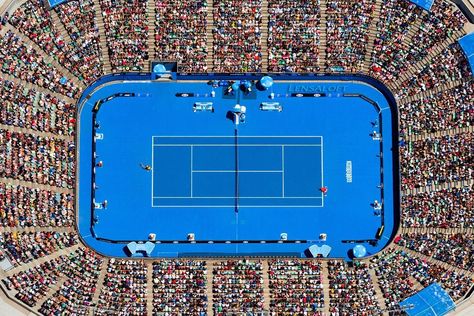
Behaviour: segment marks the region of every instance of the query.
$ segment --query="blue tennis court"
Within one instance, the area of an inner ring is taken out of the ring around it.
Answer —
[[[78,228],[83,241],[97,251],[110,256],[127,257],[127,244],[134,242],[144,245],[151,235],[156,236],[151,249],[150,257],[279,256],[306,257],[314,255],[325,245],[330,246],[329,257],[349,258],[356,243],[364,245],[369,255],[381,250],[391,239],[398,220],[398,167],[396,125],[391,122],[396,118],[385,95],[371,85],[351,77],[342,77],[335,81],[332,77],[281,78],[268,90],[255,89],[229,94],[229,87],[221,84],[231,77],[208,76],[212,81],[184,75],[177,80],[153,81],[144,75],[121,75],[107,77],[87,90],[80,104],[78,118],[78,177],[77,190]],[[246,107],[245,120],[236,114],[241,105]]]
[[[320,189],[323,185],[322,172],[322,137],[240,137],[236,136],[220,137],[172,137],[154,136],[153,141],[153,207],[256,207],[323,207],[323,195]]]

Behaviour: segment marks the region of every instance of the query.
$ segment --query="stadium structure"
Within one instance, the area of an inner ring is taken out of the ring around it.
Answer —
[[[474,7],[471,0],[9,0],[0,0],[0,315],[329,315],[474,315]]]

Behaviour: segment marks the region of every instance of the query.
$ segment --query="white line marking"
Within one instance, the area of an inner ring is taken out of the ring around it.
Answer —
[[[193,146],[190,146],[190,177],[191,175],[190,184],[190,196],[193,197]]]
[[[285,181],[284,170],[285,166],[284,161],[284,150],[285,146],[283,145],[281,146],[282,158],[282,197],[285,198]]]
[[[324,160],[323,158],[324,154],[323,141],[324,143],[323,136],[321,136],[321,148],[320,146],[321,154],[321,188],[325,187],[324,186],[324,167],[323,169],[324,164]],[[324,206],[324,194],[321,190],[322,206],[323,208]]]
[[[284,171],[282,170],[240,170],[237,172],[242,173],[280,173]],[[193,173],[235,173],[235,170],[192,170]]]
[[[153,206],[156,208],[235,208],[235,205],[212,205],[208,206],[204,205],[178,205],[180,206],[174,205],[167,205],[165,206]],[[275,205],[270,206],[254,205],[239,205],[239,208],[320,208],[324,206],[319,205],[303,206],[287,205],[283,206],[279,205],[275,206]]]
[[[321,147],[321,145],[319,144],[239,144],[236,146],[243,147],[280,147],[284,145],[284,146],[291,147]],[[235,144],[198,144],[195,143],[191,144],[156,144],[153,146],[158,147],[187,147],[191,146],[200,147],[235,147]]]
[[[280,147],[282,150],[282,170],[242,170],[238,172],[259,173],[282,173],[282,197],[238,197],[244,199],[322,199],[322,205],[243,205],[240,207],[249,208],[317,208],[324,207],[324,195],[316,197],[291,197],[285,196],[284,177],[284,170],[285,166],[284,159],[284,147],[321,147],[321,170],[323,171],[323,136],[239,136],[239,138],[286,138],[290,139],[295,138],[319,138],[322,144],[240,144],[237,146],[250,147]],[[234,208],[235,204],[227,205],[154,205],[154,199],[233,199],[236,197],[194,197],[192,192],[193,184],[193,173],[232,173],[236,171],[232,170],[193,170],[193,147],[232,147],[236,144],[164,144],[154,144],[154,138],[233,138],[236,136],[152,136],[152,147],[191,147],[191,197],[152,197],[152,207],[165,208]],[[322,172],[322,177],[321,182],[324,183]]]
[[[159,196],[155,196],[154,199],[235,199],[235,197],[234,196],[228,197],[229,196],[219,197],[215,197],[217,196],[211,197],[195,196],[191,198],[191,197],[187,196],[181,197],[172,197],[168,196],[164,197]],[[259,196],[251,197],[245,197],[239,196],[239,198],[248,199],[321,199],[323,198],[319,196],[309,197],[298,197],[294,196],[278,197],[272,196],[274,197],[257,197]]]
[[[167,135],[158,136],[160,135],[151,136],[154,138],[204,138],[233,138],[236,136],[213,136],[209,135],[201,136],[197,135],[191,136],[183,136],[179,135],[175,136]],[[322,138],[322,136],[307,136],[309,135],[301,136],[287,136],[263,135],[257,136],[253,135],[255,136],[237,136],[240,138]]]
[[[151,172],[151,202],[153,208],[154,206],[154,168],[154,149],[155,151],[154,144],[154,139],[152,136],[151,157],[151,167],[152,165]]]

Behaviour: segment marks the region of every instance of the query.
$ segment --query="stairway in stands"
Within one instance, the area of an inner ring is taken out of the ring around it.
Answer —
[[[147,269],[147,315],[153,315],[153,268],[153,264],[152,262],[147,260],[148,261],[145,261]]]
[[[369,269],[369,274],[373,283],[377,301],[378,301],[379,306],[382,310],[386,310],[388,307],[384,299],[384,296],[379,285],[379,281],[374,269]]]
[[[213,69],[214,65],[213,61],[214,57],[213,44],[213,34],[214,22],[213,18],[214,4],[213,0],[207,0],[207,11],[206,22],[207,44],[207,55],[206,59],[207,69],[210,73]]]
[[[156,28],[155,24],[156,16],[156,2],[155,0],[152,0],[148,1],[147,11],[148,21],[148,33],[149,31],[147,44],[148,46],[148,53],[149,61],[147,65],[145,65],[145,70],[152,72],[151,71],[151,63],[155,58],[155,42]]]
[[[103,287],[104,287],[104,283],[105,277],[107,273],[107,269],[109,260],[107,259],[103,261],[101,266],[100,268],[100,272],[97,280],[95,292],[93,297],[92,302],[95,302],[96,305],[99,300],[100,294]]]
[[[58,14],[54,9],[53,9],[49,11],[50,16],[54,26],[59,32],[62,39],[66,44],[67,47],[71,43],[71,39],[68,33],[65,28],[65,27]]]
[[[322,282],[324,298],[324,310],[323,308],[324,315],[330,315],[330,290],[329,277],[328,260],[325,260],[321,262]]]
[[[263,276],[262,274],[263,280],[264,301],[264,310],[266,311],[270,311],[271,292],[270,292],[269,271],[269,264],[268,260],[264,260],[263,263],[263,272],[262,270]]]
[[[260,27],[261,35],[261,48],[262,60],[262,64],[261,68],[262,72],[267,72],[268,70],[268,45],[269,25],[268,0],[262,0],[262,22]]]
[[[380,22],[382,6],[383,6],[383,1],[379,1],[381,2],[377,2],[374,10],[372,23],[370,25],[367,32],[368,38],[367,49],[364,62],[362,69],[364,73],[368,73],[371,65],[372,65],[372,54],[374,47],[374,42],[377,36],[378,31],[377,28],[378,23]]]
[[[94,3],[94,8],[96,21],[99,32],[99,43],[103,62],[104,66],[104,72],[107,74],[112,73],[112,69],[111,65],[110,58],[108,51],[107,41],[106,40],[105,27],[104,22],[102,16],[102,11],[100,7],[99,0],[95,0]]]
[[[325,72],[326,68],[326,59],[327,37],[326,29],[327,21],[327,5],[326,1],[320,1],[320,16],[321,14],[319,30],[320,29],[321,30],[320,34],[319,55],[319,62],[320,72]]]
[[[208,301],[207,310],[207,315],[213,315],[213,289],[212,291],[213,285],[213,271],[214,265],[213,261],[208,261],[207,264],[206,285],[206,292]]]

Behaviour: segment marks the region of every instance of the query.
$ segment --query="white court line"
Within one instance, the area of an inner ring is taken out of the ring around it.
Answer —
[[[324,149],[323,145],[324,139],[323,141],[323,136],[321,136],[321,148],[320,146],[321,154],[321,188],[325,187],[324,186]],[[324,194],[325,193],[321,192],[322,203],[322,207],[324,207]]]
[[[190,187],[191,193],[190,191],[190,196],[193,197],[193,148],[195,147],[191,146],[190,153],[191,157],[190,158],[190,176],[191,177],[190,182]]]
[[[282,190],[282,197],[285,198],[285,181],[284,170],[285,166],[284,161],[284,150],[285,146],[283,145],[281,146],[282,158]]]
[[[277,207],[281,208],[285,207],[298,208],[305,208],[324,207],[324,201],[323,194],[319,197],[289,197],[285,196],[284,179],[284,147],[321,147],[321,169],[323,170],[323,136],[239,136],[239,138],[279,138],[283,139],[304,138],[312,138],[321,140],[321,144],[238,144],[239,147],[282,147],[282,170],[242,170],[238,172],[259,173],[282,173],[282,197],[238,197],[245,199],[322,199],[322,205],[312,205],[308,206],[300,205],[280,205],[264,206],[260,205],[242,206],[240,207],[264,208]],[[205,208],[214,207],[235,207],[235,205],[212,205],[208,206],[200,205],[154,205],[154,199],[233,199],[236,197],[193,197],[193,172],[207,173],[208,172],[223,173],[227,172],[232,173],[236,171],[232,170],[193,170],[193,147],[234,147],[235,144],[176,144],[155,144],[154,141],[155,138],[205,138],[235,138],[235,136],[195,136],[152,136],[152,147],[191,147],[191,197],[152,197],[152,207],[168,208],[191,207]],[[323,183],[323,173],[321,182]],[[152,178],[152,186],[153,184],[153,176]]]
[[[154,206],[154,168],[154,152],[155,148],[154,147],[154,142],[153,137],[152,135],[151,158],[151,167],[152,165],[151,172],[151,202],[153,208]]]
[[[235,199],[234,195],[229,197],[228,196],[220,197],[212,196],[214,197],[204,197],[200,196],[196,197],[197,196],[191,197],[187,196],[175,197],[166,196],[166,197],[155,196],[154,199]],[[320,196],[308,197],[283,197],[257,197],[259,196],[251,197],[245,197],[239,196],[239,198],[246,199],[321,199],[323,198]]]
[[[282,170],[240,170],[237,172],[242,173],[280,173],[284,171]],[[193,173],[235,173],[235,170],[192,170]]]
[[[290,136],[262,135],[258,136],[254,135],[252,136],[237,136],[240,138],[322,138],[322,136],[307,136],[309,135],[301,136]],[[191,136],[180,136],[182,135],[176,136],[167,135],[159,136],[155,136],[157,135],[151,137],[156,138],[233,138],[236,136],[213,136],[209,135],[205,136],[195,136],[197,135]]]
[[[319,144],[239,144],[236,146],[241,147],[279,147],[283,146],[292,147],[321,147],[321,145]],[[157,147],[188,147],[192,146],[197,147],[235,147],[235,144],[198,144],[192,143],[194,144],[156,144],[152,146]]]
[[[264,206],[260,205],[239,205],[239,208],[320,208],[324,206],[318,205],[301,206],[295,205],[273,205],[269,206],[265,205]],[[207,205],[209,206],[203,205],[170,205],[162,206],[158,205],[160,206],[153,206],[156,208],[235,208],[235,205]]]

